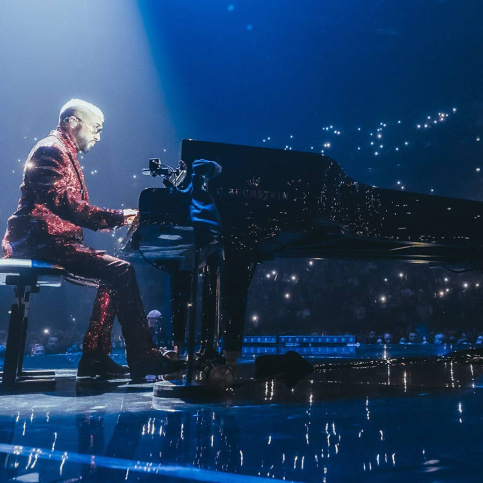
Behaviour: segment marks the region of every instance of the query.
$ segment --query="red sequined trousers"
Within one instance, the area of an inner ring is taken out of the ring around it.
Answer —
[[[112,350],[111,334],[114,321],[116,315],[115,300],[117,295],[116,291],[110,289],[109,286],[100,286],[97,295],[94,305],[88,329],[84,337],[83,348],[83,353],[100,351],[106,354],[110,354]]]
[[[95,285],[99,287],[87,333],[85,334],[83,348],[84,353],[98,351],[109,354],[111,350],[111,330],[116,314],[121,325],[123,336],[125,340],[127,360],[129,366],[148,360],[152,357],[156,359],[160,356],[153,344],[139,290],[135,271],[129,262],[116,258],[105,253],[85,246],[80,243],[70,243],[66,245],[39,251],[35,254],[39,259],[57,263],[63,266],[69,274],[68,279],[75,283]]]

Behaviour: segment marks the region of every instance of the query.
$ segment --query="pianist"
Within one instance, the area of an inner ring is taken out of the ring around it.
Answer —
[[[116,314],[119,320],[125,340],[127,359],[131,378],[140,379],[149,374],[163,374],[180,368],[181,364],[162,356],[155,348],[150,334],[133,267],[129,263],[84,245],[82,229],[104,230],[132,223],[137,212],[133,210],[115,210],[100,208],[90,204],[83,173],[78,160],[78,152],[87,152],[100,140],[103,127],[104,117],[100,109],[89,103],[73,98],[63,106],[60,112],[58,127],[34,146],[26,161],[21,189],[21,196],[17,210],[9,219],[6,233],[2,243],[4,257],[32,258],[62,265],[69,274],[68,278],[74,282],[97,286],[98,290],[89,326],[83,342],[83,354],[78,369],[78,377],[115,377],[126,373],[128,369],[115,363],[108,355],[111,351],[111,328]]]

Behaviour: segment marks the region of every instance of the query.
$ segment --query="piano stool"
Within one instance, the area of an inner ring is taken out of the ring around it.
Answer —
[[[0,285],[6,285],[13,286],[15,293],[11,308],[4,364],[2,375],[2,389],[13,389],[18,382],[33,381],[41,382],[45,377],[51,382],[55,380],[55,371],[23,371],[23,362],[28,324],[30,294],[39,292],[41,287],[61,287],[65,271],[62,267],[46,262],[36,260],[7,258],[8,259],[0,259]]]

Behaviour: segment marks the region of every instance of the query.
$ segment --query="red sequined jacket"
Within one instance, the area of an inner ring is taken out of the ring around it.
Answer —
[[[2,243],[4,257],[33,257],[37,251],[60,245],[83,242],[82,226],[94,230],[113,228],[124,223],[123,211],[104,209],[90,205],[82,170],[77,158],[77,148],[71,135],[58,128],[36,144],[27,158],[21,190],[21,196],[17,210],[9,219],[6,233]]]

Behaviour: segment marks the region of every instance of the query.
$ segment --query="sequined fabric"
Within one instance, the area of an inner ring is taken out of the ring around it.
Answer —
[[[72,276],[74,282],[88,283],[96,283],[99,287],[88,329],[84,339],[83,352],[99,351],[108,354],[111,350],[111,330],[116,314],[121,325],[123,336],[125,340],[128,365],[139,363],[152,355],[154,348],[138,286],[134,268],[127,262],[103,253],[96,252],[92,253],[85,247],[78,246],[76,251],[65,257],[61,256],[63,266]],[[41,259],[49,259],[47,252]],[[57,249],[58,256],[61,249]]]
[[[115,315],[117,315],[125,338],[128,364],[136,364],[159,357],[153,346],[133,267],[127,262],[83,245],[82,227],[98,230],[122,225],[124,220],[122,211],[104,209],[90,205],[82,170],[77,159],[77,150],[72,138],[61,129],[57,129],[35,146],[29,155],[25,167],[20,199],[17,211],[9,218],[7,231],[2,243],[4,257],[9,257],[38,259],[62,265],[69,274],[68,279],[76,283],[99,286],[89,327],[84,340],[85,350],[109,353],[111,349],[111,330]]]
[[[105,209],[90,205],[82,170],[77,158],[77,149],[71,135],[58,128],[36,144],[30,153],[25,164],[23,182],[21,186],[21,196],[17,210],[9,219],[6,233],[2,243],[4,256],[28,257],[32,247],[45,247],[73,242],[83,242],[82,227],[95,230],[112,228],[123,224],[123,211]]]
[[[111,290],[108,286],[100,286],[97,295],[94,305],[88,329],[84,337],[83,348],[83,353],[99,351],[108,354],[112,352],[111,333],[116,313],[114,303],[115,292]]]

